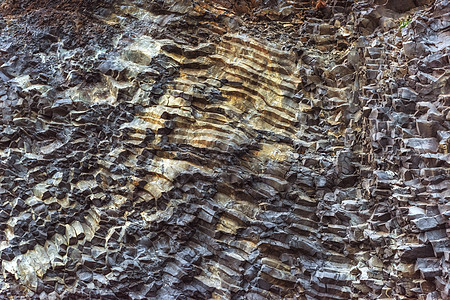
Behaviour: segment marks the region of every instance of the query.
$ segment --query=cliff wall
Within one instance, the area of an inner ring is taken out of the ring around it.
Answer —
[[[14,299],[300,299],[447,299],[449,294],[450,138],[450,1],[375,0],[277,1],[104,0],[54,1],[0,0],[0,244],[2,273],[0,295]]]

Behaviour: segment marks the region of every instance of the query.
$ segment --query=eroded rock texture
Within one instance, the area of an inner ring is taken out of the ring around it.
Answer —
[[[344,1],[192,1],[188,0],[56,1],[0,1],[0,244],[2,275],[0,290],[1,298],[78,299],[447,299],[449,294],[449,259],[450,89],[449,83],[450,7],[449,0],[423,1]]]

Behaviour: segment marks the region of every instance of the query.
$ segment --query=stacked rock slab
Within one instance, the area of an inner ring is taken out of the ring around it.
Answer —
[[[393,294],[401,294],[414,298],[423,298],[426,293],[428,299],[448,298],[449,289],[448,268],[448,249],[449,245],[448,230],[449,172],[448,136],[449,108],[448,95],[450,90],[449,79],[449,60],[448,53],[450,38],[447,21],[450,10],[450,3],[446,1],[436,1],[424,9],[414,11],[402,16],[407,20],[398,30],[392,21],[402,10],[391,3],[385,6],[395,10],[387,15],[383,7],[369,10],[361,19],[362,23],[367,17],[379,18],[380,25],[365,39],[360,39],[357,50],[363,54],[365,68],[359,70],[366,73],[366,80],[361,81],[363,111],[368,112],[365,120],[366,139],[371,141],[372,180],[367,177],[366,192],[378,203],[369,222],[372,231],[369,235],[382,250],[376,250],[382,272],[392,283]],[[375,289],[384,288],[379,283]]]
[[[85,1],[5,1],[0,1],[0,208],[1,298],[34,299],[447,299],[449,294],[450,139],[449,28],[450,0],[424,1],[327,1],[325,9],[309,1]]]

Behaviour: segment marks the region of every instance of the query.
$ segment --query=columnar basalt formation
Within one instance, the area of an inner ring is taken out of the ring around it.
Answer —
[[[445,299],[449,298],[450,134],[450,0],[408,0],[250,1],[132,0],[110,1],[2,1],[0,7],[0,201],[1,298],[24,299]]]

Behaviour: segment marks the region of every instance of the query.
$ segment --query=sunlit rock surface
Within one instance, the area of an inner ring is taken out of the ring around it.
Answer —
[[[1,298],[28,299],[447,299],[449,294],[450,138],[450,32],[450,1],[326,1],[319,3],[308,1],[134,1],[23,1],[0,0],[0,206]]]

